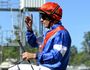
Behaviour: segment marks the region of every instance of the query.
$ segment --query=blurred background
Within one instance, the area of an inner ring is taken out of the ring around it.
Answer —
[[[90,0],[72,0],[53,0],[54,1],[50,0],[0,0],[0,70],[7,70],[8,68],[9,67],[16,64],[20,61],[22,60],[20,56],[22,52],[22,48],[21,50],[19,43],[18,45],[18,40],[20,40],[25,49],[30,52],[37,52],[38,49],[36,48],[31,48],[26,41],[25,34],[26,30],[26,26],[24,20],[25,20],[25,16],[32,16],[33,20],[33,29],[35,33],[39,40],[41,40],[42,35],[45,30],[46,30],[42,25],[40,22],[40,14],[38,10],[36,9],[46,2],[50,1],[58,3],[62,8],[63,10],[62,24],[66,27],[68,31],[69,31],[72,38],[72,41],[70,59],[67,69],[68,70],[90,70],[90,7]],[[34,62],[36,62],[35,60],[31,60],[32,64],[37,64]],[[25,61],[24,61],[20,63],[29,63]]]

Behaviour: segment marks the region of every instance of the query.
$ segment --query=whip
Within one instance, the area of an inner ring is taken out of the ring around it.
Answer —
[[[19,44],[21,49],[22,49],[23,52],[26,52],[25,49],[22,44],[20,40],[17,40]],[[27,61],[31,64],[31,66],[32,70],[34,70],[33,66],[32,65],[30,60]]]

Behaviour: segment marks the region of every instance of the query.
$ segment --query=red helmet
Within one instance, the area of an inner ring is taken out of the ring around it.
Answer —
[[[38,9],[41,11],[52,17],[54,19],[59,21],[62,17],[62,8],[56,3],[52,2],[48,2],[44,4]]]

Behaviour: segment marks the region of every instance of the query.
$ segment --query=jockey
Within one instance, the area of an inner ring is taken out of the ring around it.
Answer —
[[[32,27],[32,18],[27,16],[25,20],[27,27],[27,31],[26,35],[27,41],[32,47],[37,47],[39,48],[39,52],[35,53],[25,52],[22,54],[22,58],[26,60],[32,59],[36,59],[38,64],[47,68],[51,70],[66,70],[69,59],[70,54],[71,38],[69,33],[66,28],[62,25],[61,21],[62,15],[62,8],[56,3],[52,2],[48,2],[44,4],[38,9],[40,11],[41,19],[41,21],[44,26],[44,27],[49,29],[43,36],[44,40],[43,40],[42,44],[39,44],[37,38],[34,33]]]

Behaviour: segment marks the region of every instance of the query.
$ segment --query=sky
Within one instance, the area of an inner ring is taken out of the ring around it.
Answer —
[[[61,19],[62,23],[69,32],[71,36],[72,40],[72,45],[74,45],[78,48],[79,52],[82,47],[82,45],[81,44],[84,39],[83,40],[84,33],[90,31],[90,7],[89,9],[90,5],[90,0],[46,0],[49,1],[56,2],[57,3],[61,6],[63,10],[63,12],[62,21]],[[11,26],[12,18],[11,20],[12,15],[9,13],[13,13],[11,12],[1,12],[0,10],[0,25],[2,28],[2,30],[9,30],[13,27]],[[17,18],[15,16],[12,17]],[[17,19],[13,19],[14,21]],[[11,1],[16,1],[14,0],[13,0]]]

